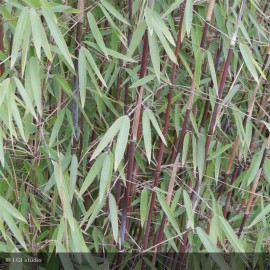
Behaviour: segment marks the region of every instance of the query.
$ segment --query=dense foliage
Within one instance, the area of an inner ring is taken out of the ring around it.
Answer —
[[[269,101],[270,10],[267,1],[223,0],[218,1],[164,0],[92,1],[0,0],[0,145],[0,252],[58,252],[81,253],[74,256],[60,258],[63,268],[70,269],[108,268],[108,260],[115,264],[133,269],[164,267],[179,269],[181,264],[188,262],[192,270],[198,268],[199,262],[187,259],[183,254],[189,252],[233,252],[240,253],[269,251],[269,216],[270,162],[268,150],[270,142]],[[264,267],[258,256],[248,260],[245,253],[233,261],[216,254],[202,259],[201,264],[226,269],[244,269],[245,265]],[[168,257],[174,260],[168,264],[161,253],[166,252]],[[154,252],[149,258],[142,258],[140,254]],[[98,256],[99,252],[111,253],[109,257]],[[129,260],[132,254],[139,254]]]

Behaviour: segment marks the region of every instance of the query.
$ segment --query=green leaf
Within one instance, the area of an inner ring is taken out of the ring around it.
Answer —
[[[171,61],[177,65],[178,65],[177,56],[176,58],[175,54],[170,47],[170,46],[166,40],[163,34],[157,26],[158,25],[153,24],[154,30],[158,37],[169,58],[171,59]]]
[[[206,139],[204,135],[200,135],[198,145],[198,151],[197,155],[198,165],[198,171],[200,180],[202,179],[204,170],[205,162],[205,143]]]
[[[156,78],[156,75],[148,75],[146,76],[132,84],[130,87],[131,88],[136,88],[146,84]]]
[[[186,31],[188,36],[190,35],[191,27],[192,27],[193,11],[193,2],[192,0],[188,0],[186,1],[185,16],[184,16]]]
[[[53,144],[58,135],[58,134],[63,122],[65,114],[65,111],[66,110],[62,109],[57,117],[54,125],[52,130],[49,142],[49,147],[52,147]]]
[[[170,43],[174,46],[176,45],[174,39],[166,25],[158,13],[157,13],[153,10],[151,10],[151,12],[153,20],[154,27],[155,29],[159,29]]]
[[[101,170],[104,161],[105,155],[106,154],[103,154],[99,156],[92,166],[83,183],[81,189],[79,193],[80,196],[82,196],[87,189],[92,183],[98,174]]]
[[[175,9],[179,8],[180,4],[184,1],[182,0],[175,0],[177,1],[173,2],[162,16],[162,19],[166,17],[168,15],[172,13]]]
[[[190,228],[194,229],[194,215],[192,207],[192,204],[190,198],[188,194],[185,190],[183,190],[184,202],[185,207],[188,218],[188,221],[186,227],[187,228],[192,227]]]
[[[122,123],[118,137],[115,149],[115,155],[114,166],[114,170],[116,171],[124,155],[126,148],[128,140],[130,126],[130,122],[129,117],[124,117],[122,121]]]
[[[176,220],[175,219],[172,212],[163,196],[163,195],[158,192],[157,191],[157,196],[161,206],[168,219],[178,234],[180,235],[181,233]]]
[[[12,216],[16,219],[26,223],[28,222],[26,220],[19,211],[10,203],[4,198],[1,195],[0,197],[0,201],[1,207],[3,207],[8,214]]]
[[[209,66],[212,79],[214,87],[215,90],[218,95],[218,87],[216,74],[214,66],[214,64],[212,56],[210,52],[207,52],[208,62]]]
[[[167,144],[163,134],[159,126],[155,116],[153,112],[151,110],[147,109],[145,112],[147,113],[152,124],[162,140],[165,145],[167,146]]]
[[[82,106],[82,108],[84,108],[86,95],[87,74],[86,71],[86,61],[85,52],[82,47],[79,52],[78,63],[79,88],[81,100]]]
[[[128,120],[124,120],[129,117],[127,116],[123,116],[119,118],[118,118],[105,134],[98,145],[93,154],[91,158],[91,160],[92,160],[99,155],[100,152],[110,143],[121,128],[123,123],[124,122]]]
[[[133,59],[125,55],[115,51],[108,48],[107,47],[108,54],[113,57],[127,62],[133,62],[131,63],[138,62]]]
[[[22,235],[15,222],[11,216],[6,210],[7,209],[2,208],[0,212],[0,215],[2,218],[6,223],[9,229],[10,229],[14,236],[26,251],[27,251],[27,248],[24,240]]]
[[[16,28],[14,35],[12,48],[11,57],[11,69],[12,69],[16,61],[18,56],[19,50],[21,46],[27,22],[27,16],[29,16],[29,9],[26,7],[22,9],[20,16],[17,23]]]
[[[57,188],[59,196],[61,200],[63,212],[63,215],[66,220],[68,220],[70,227],[73,232],[74,229],[74,220],[71,205],[70,200],[69,191],[67,187],[66,179],[64,177],[62,169],[60,162],[58,163],[54,161],[53,160],[54,170],[54,175]]]
[[[70,181],[69,190],[70,198],[70,202],[72,202],[75,190],[77,178],[78,170],[78,160],[76,156],[77,155],[73,155],[70,167]]]
[[[254,61],[256,61],[251,58],[253,58],[252,53],[246,45],[240,43],[239,46],[241,53],[243,57],[245,63],[248,69],[255,80],[256,82],[260,82],[259,81],[256,69],[254,65]]]
[[[127,54],[128,57],[132,57],[133,54],[138,46],[141,42],[143,36],[145,32],[146,27],[146,23],[145,21],[141,21],[138,25],[136,29],[133,34],[130,44],[128,49]]]
[[[80,49],[84,50],[84,52],[89,63],[92,69],[93,69],[97,76],[105,87],[107,88],[106,82],[104,80],[99,70],[99,69],[96,64],[94,59],[91,54],[89,50],[88,50],[83,47]]]
[[[207,251],[220,268],[221,269],[230,269],[230,268],[219,253],[220,253],[220,251],[211,240],[208,236],[201,228],[197,227],[196,230],[196,231],[199,237]]]
[[[147,158],[150,165],[151,158],[152,140],[151,131],[150,122],[149,113],[148,115],[147,111],[144,111],[142,119],[143,133],[144,142],[146,153]]]
[[[13,81],[14,80],[18,90],[25,103],[27,110],[29,110],[33,116],[34,116],[36,120],[37,118],[37,116],[32,105],[31,99],[30,98],[28,94],[25,89],[20,80],[15,77],[13,77]]]
[[[108,184],[109,180],[110,182],[110,177],[111,171],[110,173],[111,163],[111,159],[109,154],[106,154],[105,157],[102,168],[101,173],[100,180],[99,197],[99,203],[101,204],[102,200],[103,202],[104,197]]]
[[[268,215],[270,211],[270,204],[268,205],[264,208],[263,209],[256,217],[251,223],[248,227],[249,228],[253,227],[256,224],[266,217],[266,215]]]
[[[41,82],[39,72],[40,72],[39,65],[36,59],[31,57],[30,62],[31,81],[32,85],[33,93],[36,105],[40,116],[42,115],[42,111],[41,96]]]
[[[234,248],[236,252],[242,253],[246,253],[245,252],[244,246],[243,248],[241,241],[238,238],[234,231],[230,225],[224,218],[220,216],[220,222],[221,220],[222,227],[226,236]]]
[[[99,47],[106,57],[107,58],[108,58],[108,54],[107,49],[104,43],[103,39],[96,22],[94,17],[92,13],[89,11],[87,14],[87,16],[90,28],[91,28],[91,31]]]
[[[31,25],[32,29],[33,41],[35,48],[38,59],[40,59],[41,49],[41,35],[40,26],[41,24],[39,16],[35,11],[33,8],[31,8],[30,13]]]
[[[148,34],[149,46],[151,59],[156,76],[159,82],[160,80],[160,62],[159,47],[157,42],[156,35],[155,33],[150,34],[150,32],[148,32]]]
[[[118,208],[114,197],[110,192],[109,197],[109,203],[110,215],[111,225],[112,223],[113,236],[116,243],[118,243],[119,228],[118,227]]]
[[[104,0],[101,0],[101,3],[108,11],[109,12],[116,18],[124,23],[128,25],[130,25],[128,21],[114,8],[111,4]]]
[[[143,228],[147,215],[148,205],[148,191],[147,189],[143,189],[141,193],[140,200],[140,215],[141,227]]]
[[[42,14],[43,14],[51,33],[58,47],[69,65],[74,69],[73,62],[70,56],[70,54],[67,46],[62,34],[57,25],[55,16],[54,15],[50,10],[44,7],[42,7]]]

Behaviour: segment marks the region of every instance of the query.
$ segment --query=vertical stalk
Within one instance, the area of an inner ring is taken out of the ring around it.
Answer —
[[[163,135],[166,139],[167,135],[169,121],[170,111],[172,100],[172,98],[174,83],[176,75],[177,66],[174,62],[173,66],[171,78],[171,85],[170,90],[167,97],[168,101],[166,112],[164,126],[163,131]],[[147,221],[145,234],[144,238],[143,249],[146,249],[148,244],[150,230],[153,213],[156,195],[156,191],[152,191],[151,198],[150,206],[148,215],[148,219]],[[153,187],[156,187],[158,184],[162,159],[164,150],[164,144],[162,140],[160,142],[159,149],[157,155],[157,163],[156,168],[154,174],[154,182]],[[186,0],[184,0],[183,4],[182,5],[181,14],[177,38],[175,52],[175,56],[178,57],[178,54],[181,43],[181,35],[184,16],[185,9],[186,5]]]
[[[76,75],[75,73],[74,78],[73,93],[76,99],[78,98],[79,94],[79,87],[78,66],[78,56],[82,41],[82,24],[83,20],[84,4],[84,0],[78,0],[78,4],[77,7],[79,11],[78,15],[77,16],[78,23],[77,24],[76,41],[75,54],[75,59],[74,64]],[[78,122],[78,106],[76,100],[74,100],[73,105],[72,111],[73,119],[73,126],[75,131],[75,135],[72,140],[72,153],[76,155],[77,144]]]
[[[127,155],[128,159],[127,170],[127,185],[125,189],[124,194],[122,214],[120,232],[120,247],[123,248],[126,227],[127,219],[127,215],[128,203],[133,172],[134,164],[135,146],[137,139],[138,132],[141,112],[142,103],[142,99],[144,92],[143,86],[140,86],[136,104],[136,109],[134,113],[134,117],[133,124],[131,130],[131,139]],[[140,79],[144,77],[146,73],[146,68],[148,61],[148,35],[146,30],[144,35],[143,42],[144,42],[143,49],[141,64],[140,75]]]

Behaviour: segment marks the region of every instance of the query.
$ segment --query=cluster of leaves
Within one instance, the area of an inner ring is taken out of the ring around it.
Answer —
[[[268,251],[270,199],[269,118],[269,10],[267,1],[195,1],[189,0],[79,1],[15,0],[5,0],[0,5],[0,153],[0,252],[82,252],[73,259],[75,265],[88,264],[94,268],[105,267],[108,262],[90,255],[95,252],[116,252],[120,250],[136,252],[158,251],[171,252],[177,259],[177,252],[255,252]],[[152,268],[160,262],[158,257],[151,260],[138,258],[134,266],[139,270],[143,263]],[[228,263],[221,256],[215,255],[212,263],[229,270]],[[229,262],[239,269],[249,263],[244,255],[236,262]],[[66,257],[62,261],[63,265],[72,264]],[[259,262],[257,257],[250,263],[254,266]],[[122,260],[123,267],[130,261]]]

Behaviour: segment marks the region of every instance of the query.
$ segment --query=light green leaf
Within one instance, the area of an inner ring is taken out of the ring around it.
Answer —
[[[84,108],[86,95],[86,87],[87,79],[86,66],[86,62],[85,51],[82,47],[79,52],[78,63],[79,88],[80,92],[81,101],[82,105],[82,108]]]
[[[243,57],[245,63],[248,69],[255,80],[257,82],[259,81],[256,69],[254,65],[254,61],[256,60],[252,60],[252,53],[246,45],[240,43],[239,46],[241,53]]]
[[[236,252],[243,253],[245,253],[245,250],[241,242],[238,238],[234,231],[230,225],[224,218],[220,216],[220,220],[222,225],[222,227],[226,236],[234,248]]]
[[[193,11],[193,1],[191,0],[187,0],[186,3],[185,13],[184,20],[185,18],[185,23],[186,31],[188,36],[190,35],[191,27],[192,27]]]
[[[70,181],[69,190],[70,198],[70,202],[72,202],[75,190],[77,178],[78,170],[78,160],[76,156],[77,155],[73,155],[70,167]]]
[[[100,205],[104,198],[108,184],[108,183],[110,180],[111,171],[110,173],[111,163],[111,159],[109,154],[106,154],[103,164],[101,172],[100,181],[99,198]]]
[[[33,92],[33,94],[37,108],[38,111],[40,116],[42,115],[42,111],[41,94],[41,88],[40,71],[39,64],[36,59],[32,57],[30,60],[30,67],[31,77],[31,81]]]
[[[163,196],[161,193],[157,192],[157,196],[161,206],[168,219],[178,234],[180,235],[181,233],[176,220],[175,219],[172,212]]]
[[[10,203],[4,198],[1,195],[0,198],[0,203],[1,207],[3,207],[8,214],[12,216],[16,219],[26,223],[28,222],[26,220],[19,211]]]
[[[147,111],[144,111],[142,119],[143,134],[144,142],[146,153],[147,158],[150,165],[151,158],[152,140],[151,130],[150,123],[149,115],[148,115]]]
[[[248,227],[249,228],[253,227],[256,224],[266,217],[266,215],[268,215],[270,211],[270,204],[268,205],[264,208],[263,209],[256,217],[251,223]]]
[[[148,191],[147,189],[143,189],[142,193],[141,191],[140,202],[140,215],[141,227],[143,228],[147,215],[148,206],[147,208],[148,202]]]
[[[0,215],[2,218],[6,223],[9,229],[10,229],[14,236],[26,251],[27,251],[27,248],[24,240],[22,235],[15,222],[11,216],[6,210],[5,208],[2,208],[0,212]]]
[[[136,88],[146,84],[156,78],[156,75],[148,75],[146,76],[132,84],[130,87],[131,88]]]
[[[221,269],[230,269],[230,268],[219,253],[220,253],[220,251],[211,240],[208,236],[201,228],[197,227],[196,230],[197,233],[204,246],[209,253],[213,259]]]
[[[128,21],[114,8],[111,4],[104,0],[101,0],[101,3],[108,11],[109,12],[116,18],[124,23],[128,25],[130,25]]]
[[[169,30],[164,22],[161,18],[159,14],[153,10],[151,10],[153,21],[154,27],[155,29],[159,29],[170,43],[174,46],[176,45],[174,39]]]
[[[122,123],[118,137],[115,149],[115,155],[114,166],[114,170],[116,171],[124,155],[126,148],[128,140],[130,126],[130,122],[129,117],[124,117]]]
[[[30,13],[31,25],[32,29],[33,41],[35,48],[38,59],[40,59],[41,49],[41,35],[40,26],[41,24],[39,16],[35,11],[33,8],[31,8]]]
[[[194,229],[194,215],[192,207],[192,204],[190,198],[188,194],[185,190],[183,190],[184,202],[185,207],[188,218],[188,221],[186,227],[187,228],[192,227],[190,228]]]
[[[110,215],[111,225],[112,223],[113,236],[116,243],[118,243],[119,228],[118,227],[118,208],[114,197],[110,192],[109,197],[109,203]]]
[[[88,50],[83,47],[82,46],[81,50],[84,50],[85,55],[92,69],[93,69],[97,76],[105,87],[107,88],[106,82],[104,80],[99,70],[99,69],[96,64],[94,59],[91,54],[89,50]]]
[[[167,144],[163,134],[159,126],[155,116],[153,112],[150,110],[148,109],[144,112],[147,112],[150,120],[152,124],[162,140],[165,145],[167,146]]]
[[[89,11],[87,14],[87,16],[90,28],[91,28],[91,31],[99,47],[106,57],[107,58],[108,58],[108,54],[107,49],[104,43],[103,39],[96,22],[94,17],[92,13]]]
[[[148,31],[148,35],[149,45],[151,59],[156,76],[158,80],[159,82],[160,80],[160,61],[159,48],[156,37],[156,34],[154,33],[151,35]]]
[[[52,147],[53,144],[58,135],[58,134],[63,122],[65,114],[65,111],[66,110],[62,109],[57,117],[54,125],[52,130],[49,142],[49,147]]]
[[[53,13],[48,9],[44,7],[42,7],[42,12],[52,35],[56,43],[64,57],[70,66],[74,69],[73,62],[70,56],[70,54],[68,48],[61,32],[57,25],[57,22],[55,17]]]
[[[105,155],[106,154],[103,154],[99,156],[92,166],[83,183],[81,189],[79,193],[79,194],[81,197],[94,180],[98,174],[101,170],[104,161]]]
[[[128,49],[127,54],[128,57],[132,57],[133,54],[138,46],[141,42],[143,36],[145,32],[146,27],[146,23],[145,21],[141,21],[138,25],[136,29],[133,34],[130,44]]]
[[[20,16],[17,23],[15,32],[14,34],[13,43],[11,55],[11,69],[12,69],[17,59],[18,55],[22,42],[27,22],[27,16],[29,16],[29,9],[26,7],[22,9]]]
[[[124,120],[129,117],[127,116],[123,116],[119,118],[114,122],[114,123],[109,129],[103,137],[95,150],[91,158],[91,160],[92,160],[99,155],[100,152],[110,143],[121,128],[123,123],[124,122],[128,120]]]

